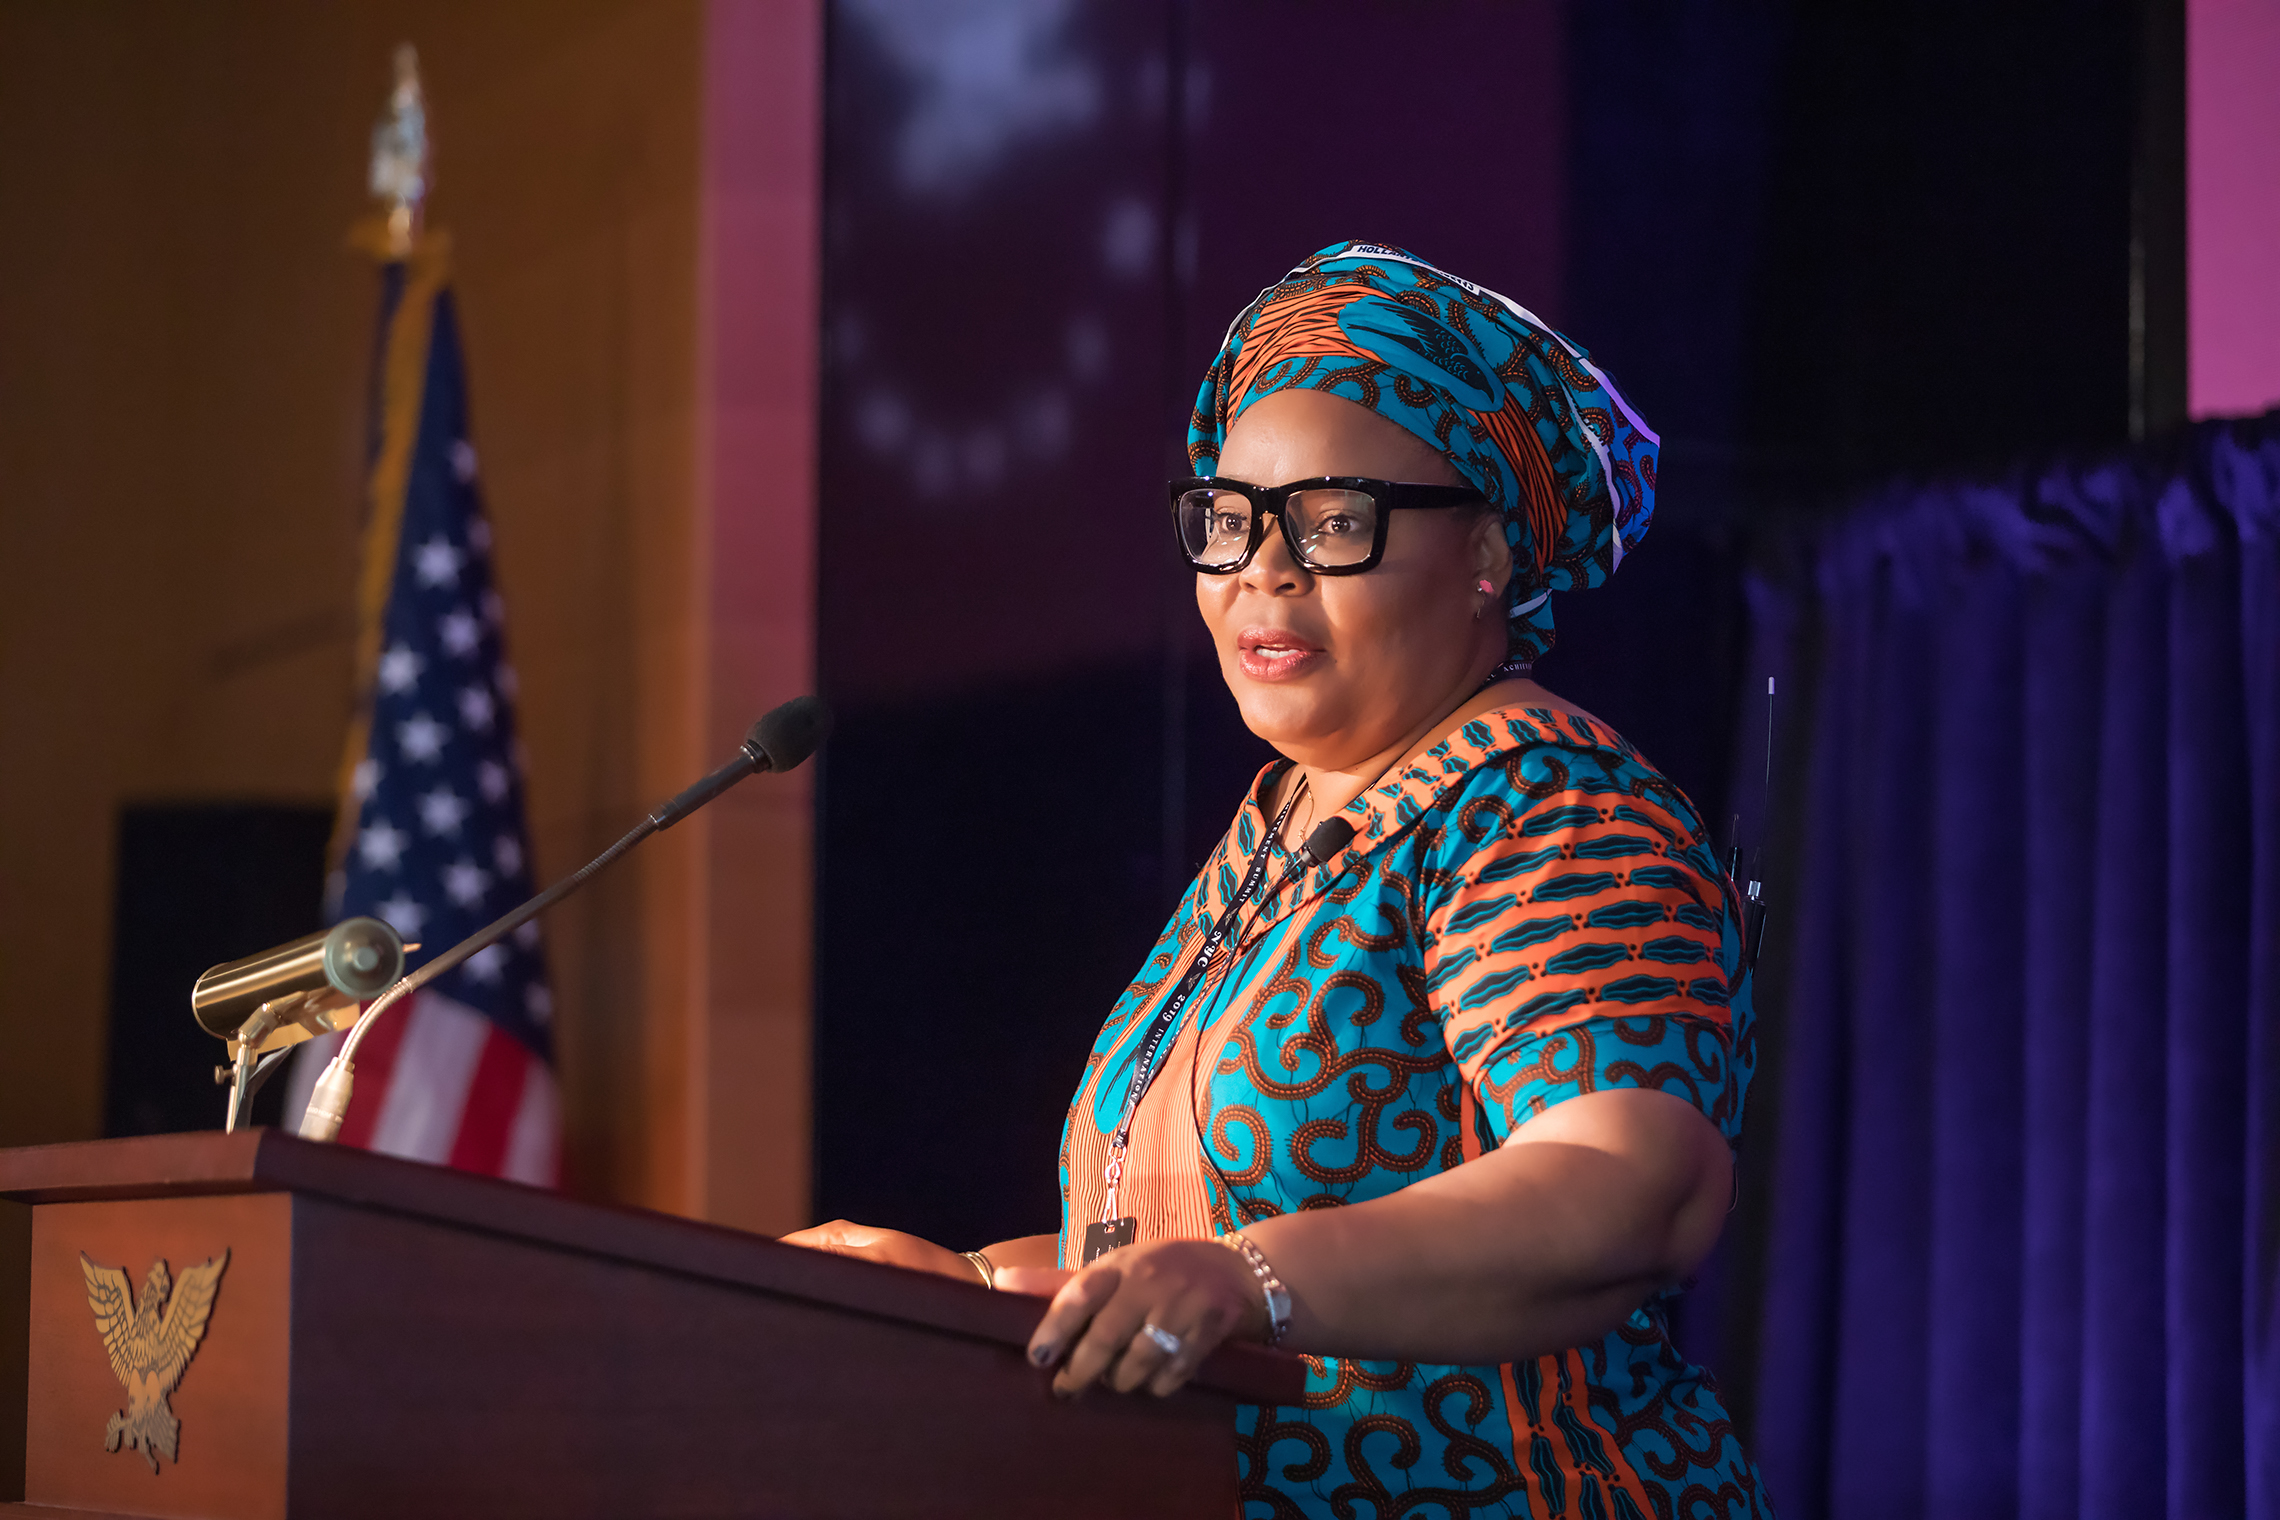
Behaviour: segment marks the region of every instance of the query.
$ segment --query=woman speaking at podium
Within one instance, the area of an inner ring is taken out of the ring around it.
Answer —
[[[1646,533],[1653,507],[1656,439],[1585,352],[1509,301],[1387,246],[1341,243],[1313,255],[1238,316],[1204,382],[1189,425],[1190,478],[1171,482],[1172,517],[1225,678],[1249,727],[1277,750],[1101,1032],[1066,1119],[1060,1232],[965,1252],[841,1221],[792,1240],[1056,1296],[1029,1349],[1065,1393],[1095,1385],[1169,1393],[1229,1337],[1277,1343],[1309,1359],[1303,1405],[1242,1412],[1240,1485],[1247,1515],[1762,1515],[1771,1506],[1708,1377],[1670,1345],[1662,1305],[1718,1238],[1753,1055],[1738,903],[1696,807],[1619,735],[1532,681],[1529,667],[1554,641],[1549,592],[1599,585]]]

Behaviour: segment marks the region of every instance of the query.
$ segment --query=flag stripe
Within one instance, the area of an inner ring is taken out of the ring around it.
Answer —
[[[417,995],[370,1145],[375,1151],[440,1164],[449,1158],[482,1048],[493,1026],[478,1012],[430,990]]]
[[[526,1053],[525,1082],[500,1175],[512,1180],[548,1187],[556,1186],[559,1177],[560,1131],[559,1095],[554,1074],[549,1065]]]
[[[398,1054],[408,1026],[411,1008],[391,1008],[363,1039],[358,1050],[355,1073],[356,1083],[338,1140],[342,1144],[368,1148],[384,1105]]]
[[[494,1175],[500,1171],[513,1125],[520,1110],[526,1070],[531,1059],[521,1044],[491,1025],[479,1056],[458,1128],[449,1153],[449,1164],[461,1169]]]

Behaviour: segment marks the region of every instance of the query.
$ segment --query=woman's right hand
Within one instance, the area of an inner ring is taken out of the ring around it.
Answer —
[[[960,1254],[914,1235],[856,1224],[845,1220],[837,1220],[780,1237],[783,1242],[918,1270],[979,1284],[979,1275],[974,1265]]]

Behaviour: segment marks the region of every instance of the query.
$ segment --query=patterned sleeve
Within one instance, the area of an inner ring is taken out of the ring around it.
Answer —
[[[1451,816],[1428,877],[1423,945],[1427,996],[1495,1140],[1560,1101],[1607,1087],[1652,1087],[1686,1098],[1733,1139],[1740,1101],[1730,1051],[1729,973],[1738,967],[1739,944],[1728,915],[1723,877],[1686,804],[1665,782],[1609,775],[1572,751],[1556,767],[1560,790],[1490,767]]]

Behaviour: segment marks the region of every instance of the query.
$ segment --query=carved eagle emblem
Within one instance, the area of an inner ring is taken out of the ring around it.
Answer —
[[[122,1443],[142,1453],[155,1475],[160,1453],[178,1462],[177,1441],[180,1425],[167,1402],[204,1335],[229,1252],[185,1270],[179,1285],[172,1284],[165,1259],[154,1260],[137,1304],[125,1269],[102,1266],[80,1252],[90,1306],[113,1370],[128,1393],[127,1409],[113,1414],[106,1429],[105,1451],[116,1452]]]

